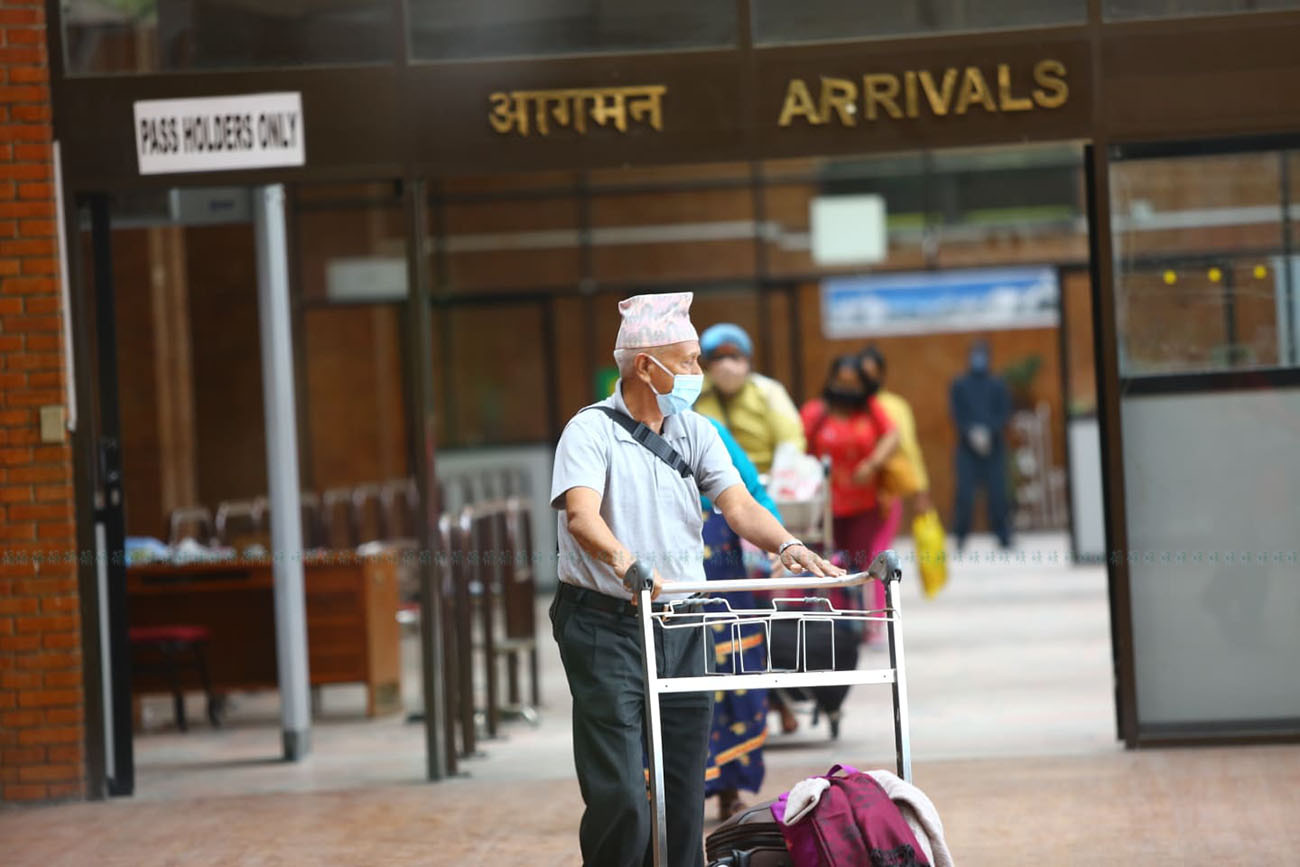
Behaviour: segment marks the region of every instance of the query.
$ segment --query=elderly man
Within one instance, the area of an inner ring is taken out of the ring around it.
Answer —
[[[785,442],[793,444],[801,453],[805,448],[804,432],[798,411],[782,383],[752,371],[753,345],[748,335],[740,326],[730,323],[720,323],[707,328],[700,340],[704,367],[707,377],[703,392],[696,406],[696,411],[723,423],[761,473],[769,472],[777,446]]]
[[[619,303],[622,320],[614,354],[621,377],[611,397],[578,413],[567,425],[557,446],[551,500],[559,515],[559,589],[551,609],[552,624],[573,699],[573,744],[576,769],[586,809],[579,828],[583,860],[589,867],[625,867],[651,863],[651,821],[643,774],[644,690],[638,622],[625,581],[653,577],[655,599],[673,600],[672,580],[704,581],[700,494],[710,497],[734,531],[764,550],[778,554],[788,569],[822,575],[843,574],[795,540],[746,490],[714,426],[689,409],[701,390],[700,343],[688,316],[692,293],[636,296]],[[661,698],[668,833],[667,862],[675,867],[703,866],[702,835],[705,771],[712,696],[707,693],[667,696]],[[663,677],[703,674],[706,666],[703,629],[656,630],[657,660]]]

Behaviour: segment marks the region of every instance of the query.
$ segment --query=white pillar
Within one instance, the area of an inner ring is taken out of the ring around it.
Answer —
[[[253,189],[258,278],[258,292],[273,566],[276,641],[284,758],[295,762],[310,751],[310,707],[296,418],[289,285],[283,185],[270,185]]]

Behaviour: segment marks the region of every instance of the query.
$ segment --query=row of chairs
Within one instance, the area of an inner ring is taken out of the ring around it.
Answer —
[[[541,702],[536,625],[536,581],[531,516],[525,500],[512,496],[471,505],[441,516],[438,529],[435,583],[441,595],[444,678],[445,729],[448,733],[446,762],[451,773],[456,773],[459,761],[476,754],[482,718],[482,733],[489,738],[497,737],[503,718],[516,715],[534,722]],[[521,664],[528,666],[529,694],[525,702],[521,680]],[[501,674],[502,662],[505,669],[504,695]]]
[[[481,737],[496,738],[503,720],[514,715],[534,722],[541,702],[537,643],[535,550],[526,476],[514,468],[441,478],[438,488],[439,502],[449,506],[441,515],[434,538],[434,586],[440,595],[444,662],[443,679],[448,768],[455,773],[461,760],[477,754]],[[418,493],[413,480],[406,480],[302,495],[303,547],[341,550],[362,547],[372,542],[395,542],[394,550],[414,550],[419,509]],[[185,539],[244,550],[256,543],[269,547],[269,509],[265,498],[221,503],[214,516],[204,507],[177,510],[171,515],[169,540],[173,545]],[[420,571],[411,564],[399,570],[403,605],[398,619],[413,626],[419,624]],[[524,698],[522,669],[527,666],[528,696]]]
[[[400,479],[388,482],[330,489],[320,495],[307,491],[301,494],[300,502],[303,544],[306,549],[348,550],[370,542],[410,539],[416,538],[419,515],[418,490],[413,479]],[[225,501],[219,504],[215,514],[205,506],[191,506],[173,510],[169,517],[169,544],[176,545],[187,538],[208,546],[232,547],[241,550],[257,544],[270,548],[270,515],[268,501],[264,496],[251,499]]]
[[[384,482],[328,489],[321,495],[306,490],[300,495],[303,548],[345,550],[376,541],[395,541],[417,538],[420,509],[417,485],[412,477]],[[204,545],[243,549],[255,544],[270,547],[269,504],[264,496],[253,498],[220,502],[215,514],[205,505],[190,506],[172,510],[168,520],[168,543],[174,545],[188,538]],[[438,486],[439,501],[445,509],[529,495],[528,476],[516,467],[454,475],[440,479]]]

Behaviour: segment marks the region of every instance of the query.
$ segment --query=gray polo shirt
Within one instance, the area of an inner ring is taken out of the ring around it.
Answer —
[[[638,558],[659,572],[664,581],[704,581],[701,492],[715,502],[723,491],[742,482],[717,431],[707,419],[690,410],[666,417],[661,434],[682,456],[694,472],[694,479],[684,479],[601,411],[579,411],[568,423],[556,448],[550,505],[561,512],[558,518],[558,576],[561,581],[623,599],[631,597],[610,567],[590,557],[570,535],[564,513],[564,494],[573,487],[587,487],[602,494],[600,513],[616,538]],[[610,398],[597,403],[630,415],[621,394],[621,380]],[[661,599],[668,601],[679,595],[664,593]]]

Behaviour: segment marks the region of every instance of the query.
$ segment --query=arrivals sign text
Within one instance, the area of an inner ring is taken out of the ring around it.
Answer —
[[[777,125],[784,127],[801,124],[818,125],[837,124],[851,128],[867,122],[965,115],[972,112],[1008,113],[1060,108],[1070,97],[1066,65],[1058,60],[1043,59],[1028,70],[1019,70],[1005,62],[989,68],[974,66],[936,70],[929,69],[867,73],[859,79],[824,76],[811,85],[800,77],[789,80]]]

